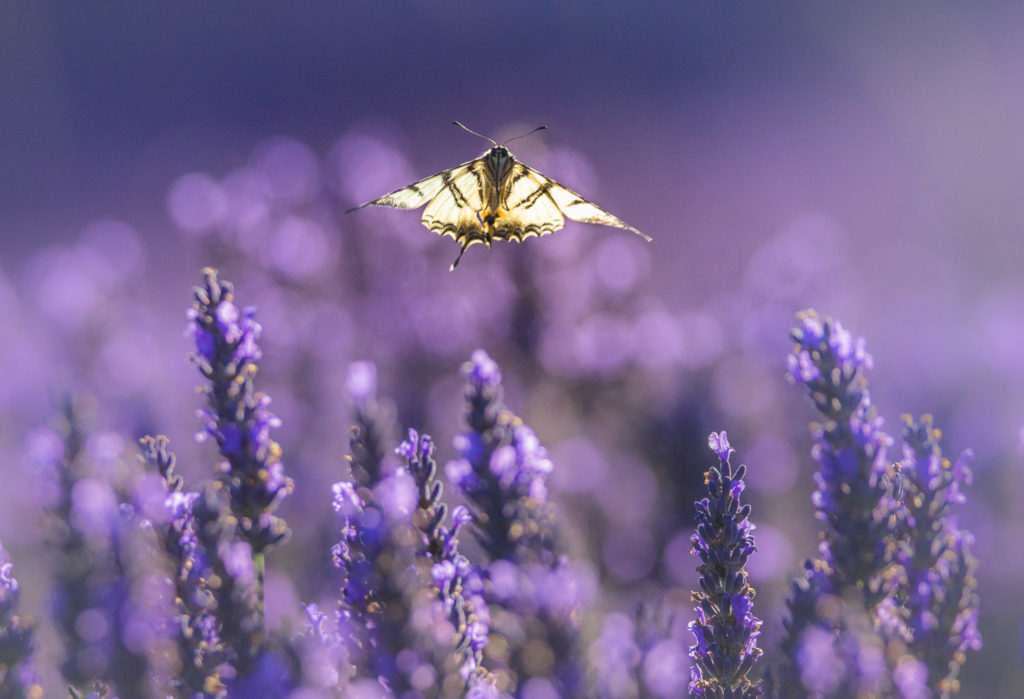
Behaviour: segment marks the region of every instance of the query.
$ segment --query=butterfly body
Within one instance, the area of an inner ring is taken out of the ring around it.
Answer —
[[[529,237],[547,235],[563,228],[565,217],[580,221],[613,226],[629,230],[649,241],[649,237],[555,181],[521,163],[502,145],[496,145],[476,159],[426,178],[357,207],[382,206],[403,209],[414,209],[426,205],[421,220],[424,226],[435,233],[452,237],[462,248],[451,268],[455,268],[467,248],[476,243],[490,244],[496,239],[520,242]]]

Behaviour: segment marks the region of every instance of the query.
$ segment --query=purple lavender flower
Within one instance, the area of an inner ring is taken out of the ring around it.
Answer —
[[[761,684],[747,676],[762,652],[756,645],[762,621],[752,615],[754,589],[749,583],[745,567],[748,557],[756,548],[749,519],[750,505],[741,504],[746,466],[733,470],[729,460],[732,451],[725,431],[709,435],[709,446],[718,456],[720,463],[706,472],[705,480],[708,496],[697,502],[697,528],[691,539],[693,553],[701,558],[699,589],[693,593],[697,618],[689,625],[697,642],[689,650],[695,664],[689,687],[691,693],[719,697],[753,697],[762,694]]]
[[[349,665],[356,677],[373,678],[397,694],[415,691],[413,675],[421,663],[408,661],[409,657],[429,655],[425,642],[412,627],[416,613],[415,542],[419,539],[410,519],[417,502],[416,487],[410,475],[395,460],[393,447],[388,449],[394,433],[393,410],[376,399],[376,367],[368,362],[357,362],[350,366],[346,383],[354,407],[349,460],[353,478],[332,485],[332,506],[340,521],[340,539],[332,548],[332,562],[343,574],[336,624]]]
[[[78,412],[70,398],[65,398],[62,413],[63,452],[50,467],[58,483],[57,496],[44,513],[44,533],[55,560],[54,569],[53,614],[64,640],[65,652],[61,672],[70,685],[84,686],[102,679],[127,696],[140,696],[145,692],[147,667],[146,649],[138,644],[128,647],[126,635],[131,618],[140,610],[133,598],[132,572],[141,564],[132,545],[139,525],[132,508],[120,505],[127,497],[112,484],[94,475],[89,457],[89,439],[78,418]]]
[[[959,691],[958,673],[968,650],[980,650],[982,642],[977,622],[979,600],[975,575],[977,561],[970,551],[972,534],[957,528],[952,508],[966,501],[961,488],[973,481],[969,466],[974,454],[967,449],[953,465],[943,456],[939,441],[941,434],[928,414],[917,421],[905,415],[903,477],[904,494],[901,528],[906,544],[897,556],[905,574],[907,624],[912,635],[908,648],[925,667],[927,684],[935,696],[947,697]]]
[[[466,421],[469,431],[455,437],[454,445],[462,457],[446,464],[447,477],[469,500],[478,539],[490,561],[486,574],[491,580],[489,605],[502,613],[496,614],[494,626],[511,646],[509,673],[522,683],[532,676],[552,680],[561,696],[571,696],[581,691],[583,675],[577,625],[580,604],[576,574],[571,562],[556,550],[558,536],[553,508],[548,501],[547,481],[554,466],[535,432],[502,403],[502,374],[497,364],[484,350],[476,350],[460,371],[466,382]],[[523,663],[522,649],[530,643],[550,649],[552,664]],[[535,617],[540,621],[535,638],[524,638],[518,627],[520,618]],[[498,579],[514,579],[512,584],[495,585]],[[512,593],[503,595],[498,588],[508,588]]]
[[[201,389],[207,398],[208,408],[200,412],[205,426],[204,436],[213,437],[225,461],[220,477],[228,492],[231,509],[238,522],[238,535],[251,545],[259,575],[262,580],[263,552],[288,536],[285,521],[272,514],[282,498],[292,491],[293,482],[283,474],[280,446],[270,437],[270,429],[279,426],[279,420],[268,411],[269,397],[256,391],[254,381],[262,353],[257,343],[262,327],[254,319],[254,309],[238,310],[233,301],[233,285],[219,280],[215,270],[208,268],[204,270],[204,285],[194,289],[195,303],[188,313],[190,332],[196,344],[196,352],[191,358],[209,384]]]
[[[34,629],[25,623],[17,613],[20,592],[18,582],[13,576],[13,565],[0,541],[0,696],[22,699],[37,698],[42,696],[42,688],[37,677],[30,666],[35,647],[33,637]]]
[[[805,386],[825,422],[811,426],[815,442],[811,453],[820,466],[815,478],[818,488],[813,497],[818,519],[824,524],[825,536],[819,548],[833,587],[837,592],[851,586],[860,591],[870,610],[888,594],[887,582],[882,578],[891,564],[895,541],[887,518],[896,505],[888,491],[886,451],[892,440],[882,429],[883,422],[872,406],[863,370],[873,365],[862,338],[854,339],[840,323],[819,316],[812,310],[797,315],[801,325],[790,333],[796,345],[788,360],[790,380]]]
[[[143,459],[161,473],[166,489],[167,521],[158,528],[164,548],[175,569],[175,609],[172,614],[182,671],[170,679],[172,686],[194,697],[222,697],[232,693],[245,695],[258,685],[262,696],[282,696],[294,686],[299,660],[293,650],[265,632],[259,601],[260,588],[250,543],[239,538],[234,517],[230,514],[220,489],[208,484],[199,492],[183,492],[181,479],[174,472],[174,455],[167,451],[166,437],[142,439]]]
[[[467,381],[466,421],[470,431],[455,437],[455,446],[462,458],[446,465],[446,472],[453,484],[473,502],[480,541],[492,559],[520,560],[529,550],[535,555],[544,555],[546,562],[553,562],[556,556],[550,550],[553,525],[550,507],[546,504],[547,494],[546,481],[552,470],[552,462],[533,431],[502,403],[501,373],[496,363],[482,350],[476,350],[460,371]]]
[[[803,670],[811,639],[829,636],[836,645],[849,635],[844,625],[859,603],[870,613],[882,613],[888,608],[887,597],[894,592],[893,561],[897,543],[891,524],[898,505],[898,488],[891,492],[897,474],[889,467],[885,454],[892,440],[882,429],[883,422],[872,405],[864,371],[874,365],[862,338],[855,338],[839,323],[808,310],[797,315],[801,325],[790,332],[796,346],[788,359],[789,380],[805,386],[824,421],[810,425],[815,442],[811,453],[820,466],[814,477],[818,487],[812,497],[817,517],[824,527],[823,539],[819,545],[820,559],[806,561],[802,576],[794,581],[782,647],[787,660],[774,680],[773,692],[785,695],[809,689]],[[845,607],[853,610],[848,614],[822,615],[826,599],[832,600],[831,608]],[[889,614],[887,618],[899,626],[898,618]],[[899,636],[900,628],[892,628],[891,635]]]
[[[175,455],[169,451],[167,437],[144,437],[140,442],[143,460],[161,475],[167,494],[165,500],[167,521],[155,527],[174,569],[175,600],[176,608],[173,613],[174,636],[178,649],[181,671],[170,680],[172,687],[193,697],[212,698],[225,696],[227,691],[222,679],[227,667],[228,651],[219,634],[219,624],[216,617],[216,598],[206,584],[206,552],[200,549],[193,507],[200,493],[182,491],[183,479],[175,473]]]
[[[437,467],[433,457],[433,440],[427,435],[421,436],[410,428],[407,440],[402,442],[395,452],[406,460],[408,469],[416,483],[419,497],[415,522],[423,536],[423,553],[431,565],[431,574],[441,600],[458,636],[456,647],[462,662],[460,673],[474,696],[488,696],[490,680],[487,671],[482,667],[483,652],[487,642],[487,612],[481,596],[472,592],[470,584],[474,582],[471,563],[458,551],[458,531],[471,519],[466,508],[455,508],[451,529],[446,525],[447,507],[441,500],[443,486],[437,479]]]

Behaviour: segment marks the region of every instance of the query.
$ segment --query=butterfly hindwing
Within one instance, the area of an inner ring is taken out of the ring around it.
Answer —
[[[564,218],[560,210],[546,193],[552,181],[520,163],[515,163],[502,185],[500,210],[503,214],[494,221],[495,237],[519,241],[531,236],[540,236],[552,233],[564,227]]]
[[[465,248],[476,242],[488,242],[479,214],[489,199],[488,194],[494,189],[480,160],[474,160],[439,174],[441,186],[424,211],[421,221],[428,229],[441,235],[448,235]]]

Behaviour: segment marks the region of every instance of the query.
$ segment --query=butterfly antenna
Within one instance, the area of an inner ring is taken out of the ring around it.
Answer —
[[[458,121],[453,121],[452,123],[470,133],[489,141],[496,147],[499,145],[492,139],[470,129]]]
[[[546,130],[548,128],[545,124],[541,126],[539,126],[528,132],[512,138],[505,141],[502,145],[505,145],[511,142],[525,137],[542,130]]]

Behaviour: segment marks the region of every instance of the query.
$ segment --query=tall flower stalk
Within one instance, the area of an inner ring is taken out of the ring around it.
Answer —
[[[508,649],[502,670],[511,673],[510,684],[520,684],[535,676],[551,683],[560,696],[576,696],[584,691],[578,627],[581,605],[579,576],[567,557],[558,552],[556,519],[548,497],[547,480],[554,466],[535,432],[503,403],[502,373],[496,362],[483,350],[476,350],[460,371],[466,382],[465,422],[469,429],[454,439],[460,458],[446,464],[447,479],[469,500],[476,537],[490,560],[486,568],[488,601],[494,617],[493,629],[504,637]],[[527,646],[533,649],[532,657],[523,657]]]
[[[423,537],[423,553],[430,564],[430,572],[441,601],[457,635],[456,650],[461,659],[460,675],[466,682],[468,695],[480,698],[497,694],[489,675],[482,665],[483,653],[488,637],[487,610],[477,578],[468,560],[458,551],[458,532],[473,519],[466,506],[457,506],[452,513],[452,525],[446,525],[448,510],[441,500],[443,487],[437,477],[437,466],[433,456],[433,440],[427,435],[421,436],[410,428],[407,440],[402,442],[396,451],[404,459],[417,487],[418,505],[414,520]]]
[[[690,656],[694,661],[689,688],[691,693],[710,697],[737,698],[761,696],[761,683],[747,677],[763,650],[756,645],[762,622],[752,614],[755,590],[749,583],[745,566],[749,556],[756,549],[749,518],[751,507],[741,502],[746,467],[742,465],[734,470],[730,462],[732,449],[724,432],[709,435],[709,446],[719,459],[719,465],[705,472],[706,497],[696,503],[697,528],[691,539],[692,552],[700,558],[699,589],[692,594],[697,619],[689,624],[696,642],[690,649]]]
[[[332,550],[333,563],[343,574],[338,613],[338,628],[356,676],[376,678],[397,694],[413,689],[407,672],[399,668],[397,657],[403,652],[420,654],[409,621],[413,613],[416,584],[413,552],[410,543],[417,539],[410,519],[416,505],[415,485],[407,472],[398,466],[393,453],[394,423],[391,411],[376,399],[376,366],[367,362],[356,362],[350,366],[347,379],[348,394],[353,403],[353,424],[350,439],[351,480],[337,482],[332,487],[332,504],[341,521],[341,538]]]
[[[864,635],[850,631],[847,621],[859,619],[862,606],[870,620],[878,610],[886,620],[891,633],[899,637],[901,621],[893,611],[892,595],[896,588],[895,560],[898,543],[891,524],[899,505],[891,490],[894,474],[886,456],[892,440],[882,429],[883,423],[872,404],[864,372],[874,365],[862,338],[855,338],[839,323],[809,310],[798,314],[799,325],[789,333],[795,347],[788,359],[788,378],[806,389],[823,422],[812,423],[812,456],[819,465],[814,475],[817,487],[811,498],[823,529],[818,558],[805,561],[803,573],[794,581],[787,604],[790,614],[784,625],[786,632],[781,644],[785,659],[770,687],[776,696],[796,695],[821,685],[820,677],[807,675],[808,664],[822,666],[814,657],[838,658],[852,646],[860,647]],[[845,683],[836,679],[836,685],[855,691],[859,677]]]
[[[909,647],[910,652],[928,668],[928,685],[936,697],[949,697],[959,691],[958,673],[968,650],[980,650],[982,642],[978,627],[979,598],[975,576],[977,561],[971,552],[972,534],[957,527],[953,508],[966,502],[962,487],[972,482],[970,466],[974,454],[968,449],[953,463],[944,457],[939,442],[941,435],[929,414],[918,420],[904,415],[904,457],[902,471],[904,515],[901,522],[906,545],[901,549],[899,559],[905,574],[907,624],[912,635]]]
[[[208,268],[203,271],[204,283],[194,289],[194,304],[188,313],[190,331],[197,351],[190,357],[208,383],[201,388],[208,406],[200,412],[206,429],[199,436],[213,438],[224,460],[219,469],[219,482],[226,490],[230,509],[236,520],[236,534],[250,549],[258,587],[258,613],[262,619],[266,551],[286,538],[288,533],[285,521],[273,513],[281,499],[292,491],[293,482],[284,475],[280,446],[270,437],[270,430],[281,423],[268,409],[270,398],[254,387],[262,352],[257,343],[262,327],[255,321],[255,308],[240,310],[234,303],[233,284],[219,280],[215,270]]]
[[[217,619],[217,600],[220,584],[210,589],[205,551],[200,548],[197,523],[193,508],[200,493],[184,491],[182,478],[175,473],[175,455],[169,451],[167,437],[143,437],[141,444],[143,460],[161,475],[167,495],[165,499],[166,521],[155,527],[164,549],[172,565],[175,603],[172,621],[173,636],[178,648],[180,670],[170,680],[174,689],[187,691],[189,696],[213,699],[226,696],[225,678],[229,649],[222,640],[220,633],[221,626]]]
[[[43,519],[44,534],[54,560],[53,614],[66,647],[61,672],[71,686],[81,688],[100,682],[111,684],[120,694],[140,696],[147,691],[147,660],[144,647],[128,647],[126,638],[130,625],[149,610],[137,608],[133,593],[131,540],[137,533],[138,522],[132,509],[112,484],[94,473],[89,453],[90,439],[79,418],[78,410],[69,396],[63,403],[60,440],[63,444],[62,451],[48,468],[54,486],[53,499],[47,504]],[[148,619],[142,625],[158,623]]]
[[[874,365],[862,338],[855,338],[838,322],[820,317],[812,310],[797,315],[801,324],[790,333],[796,347],[788,359],[789,378],[806,389],[824,421],[810,426],[815,442],[811,452],[819,467],[814,477],[818,487],[813,497],[817,517],[824,527],[824,538],[819,548],[832,589],[838,592],[850,587],[860,591],[869,610],[887,596],[889,589],[884,578],[894,559],[895,540],[888,517],[896,505],[889,492],[887,450],[893,440],[883,430],[883,421],[872,404],[864,372]]]
[[[13,575],[13,565],[0,542],[0,696],[12,699],[41,699],[43,692],[38,678],[30,666],[35,647],[33,636],[35,630],[23,621],[18,612],[20,594],[18,581]]]

